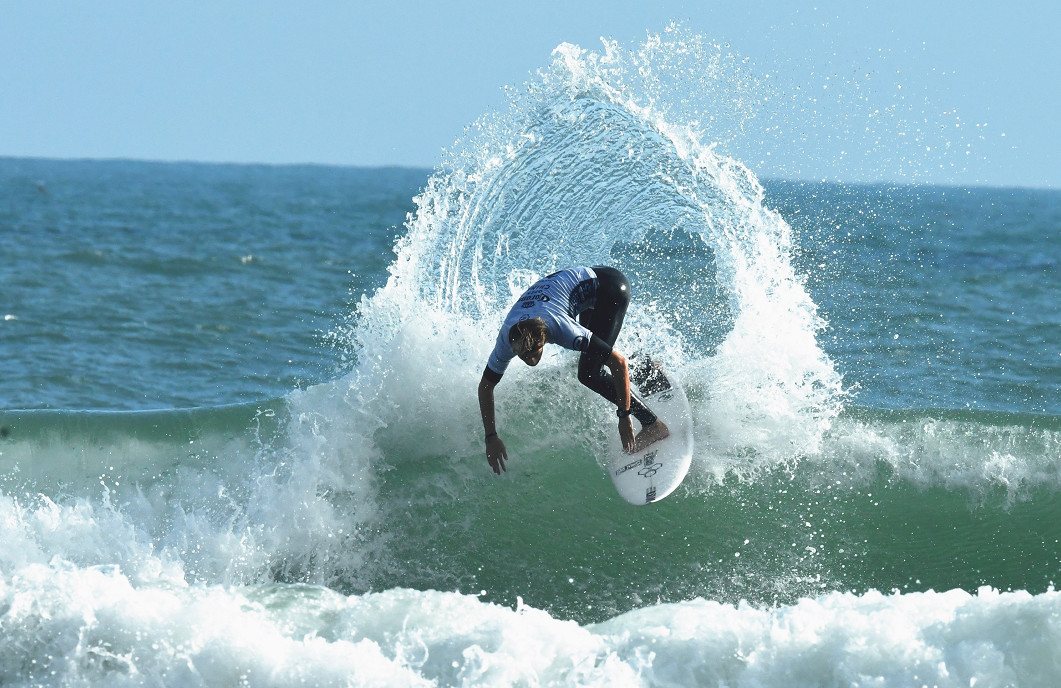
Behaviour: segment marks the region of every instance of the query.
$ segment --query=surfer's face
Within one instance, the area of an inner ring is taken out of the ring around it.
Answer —
[[[541,359],[543,354],[544,344],[534,349],[526,351],[518,355],[520,359],[529,366],[536,366]]]

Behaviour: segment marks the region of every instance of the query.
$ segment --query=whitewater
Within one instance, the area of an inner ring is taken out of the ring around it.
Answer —
[[[508,110],[483,115],[430,172],[3,160],[0,229],[13,258],[0,267],[0,348],[8,364],[0,413],[0,686],[1055,686],[1061,679],[1061,601],[1054,589],[1061,561],[1061,344],[1057,335],[1058,193],[762,180],[735,156],[757,113],[745,60],[673,26],[636,47],[560,45],[535,79],[509,93]],[[685,385],[694,412],[696,455],[684,487],[658,504],[636,509],[619,500],[601,468],[611,427],[597,397],[576,385],[574,357],[550,350],[536,370],[514,365],[496,391],[499,428],[513,459],[500,479],[486,466],[475,389],[503,314],[526,285],[557,268],[613,264],[630,277],[635,298],[617,347],[651,352]]]

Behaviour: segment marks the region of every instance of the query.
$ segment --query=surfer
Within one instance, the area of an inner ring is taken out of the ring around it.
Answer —
[[[533,368],[541,359],[545,343],[552,343],[579,352],[578,381],[617,406],[618,429],[624,450],[628,452],[638,451],[668,436],[669,429],[631,390],[627,358],[612,348],[621,330],[630,299],[630,284],[626,277],[616,268],[598,266],[571,268],[554,273],[538,281],[523,293],[506,316],[478,386],[478,397],[484,427],[487,458],[492,470],[500,476],[508,459],[505,446],[496,432],[494,390],[514,356]],[[636,416],[642,430],[635,436],[630,415]]]

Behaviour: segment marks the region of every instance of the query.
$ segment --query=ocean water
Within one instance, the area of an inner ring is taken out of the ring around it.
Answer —
[[[609,44],[599,53],[562,45],[538,77],[512,94],[511,108],[476,122],[433,171],[0,159],[0,678],[2,686],[1057,686],[1061,678],[1061,383],[1061,191],[762,179],[715,143],[740,138],[730,123],[701,124],[647,74],[718,64],[657,38],[635,53]],[[685,386],[693,408],[697,455],[682,489],[658,504],[636,509],[618,499],[600,465],[611,426],[601,402],[576,384],[573,354],[551,350],[536,370],[514,367],[497,390],[499,427],[513,459],[500,479],[485,464],[475,390],[498,324],[514,295],[537,276],[568,264],[616,264],[633,282],[634,302],[618,347],[654,353]],[[714,72],[716,107],[742,83]]]

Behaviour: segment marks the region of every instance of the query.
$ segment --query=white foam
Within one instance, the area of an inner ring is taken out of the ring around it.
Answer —
[[[834,593],[775,609],[756,609],[745,605],[729,606],[707,601],[695,601],[635,611],[596,627],[597,632],[607,632],[616,640],[615,651],[624,656],[651,649],[652,665],[641,676],[647,685],[806,686],[840,685],[847,686],[1049,686],[1061,679],[1061,670],[1054,661],[1060,643],[1056,628],[1061,599],[1055,592],[1034,596],[1023,592],[1002,594],[984,587],[974,596],[960,590],[899,595]]]
[[[1054,686],[1061,678],[1055,658],[1061,649],[1061,635],[1056,632],[1061,606],[1059,594],[1000,593],[984,587],[974,595],[959,590],[901,595],[832,593],[785,607],[759,608],[698,600],[646,607],[586,628],[519,604],[515,610],[484,602],[471,595],[400,589],[348,598],[315,586],[226,587],[169,585],[135,586],[116,567],[72,568],[29,565],[0,580],[0,607],[5,631],[0,637],[0,681],[3,685],[172,686],[436,686],[675,686],[712,685],[791,688],[832,685],[886,687],[930,686]]]

